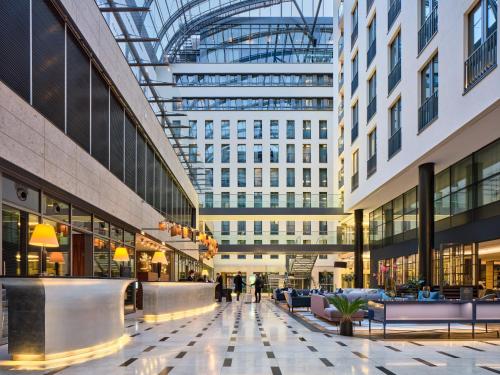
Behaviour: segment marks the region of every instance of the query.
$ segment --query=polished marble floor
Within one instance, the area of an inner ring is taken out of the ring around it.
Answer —
[[[321,331],[310,325],[305,324],[267,299],[260,304],[249,303],[250,299],[248,295],[244,301],[220,304],[214,311],[197,316],[158,324],[147,324],[138,317],[126,317],[127,332],[131,337],[130,342],[119,351],[106,357],[66,367],[40,371],[25,371],[10,367],[0,367],[0,374],[57,374],[64,375],[135,374],[139,375],[224,374],[281,375],[294,374],[399,374],[500,374],[500,341],[459,341],[437,340],[406,341],[402,340],[371,340],[364,338],[348,338]],[[7,345],[0,346],[0,360],[7,358]]]

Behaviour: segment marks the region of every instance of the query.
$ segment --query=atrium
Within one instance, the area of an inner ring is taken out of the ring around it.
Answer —
[[[497,0],[0,0],[0,291],[0,374],[138,374],[142,375],[221,374],[412,374],[421,373],[500,374],[500,89]]]

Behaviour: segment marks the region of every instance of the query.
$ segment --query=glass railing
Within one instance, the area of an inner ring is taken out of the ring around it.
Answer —
[[[374,2],[374,0],[367,0],[367,7],[366,12],[368,16],[368,12],[369,13],[372,6]]]
[[[340,123],[344,117],[344,103],[342,102],[340,102],[338,108],[338,122]]]
[[[358,37],[358,23],[356,23],[353,28],[351,35],[351,51]]]
[[[388,147],[388,155],[389,159],[401,149],[401,129],[399,129],[389,138]]]
[[[304,196],[303,194],[264,194],[255,196],[252,192],[252,194],[230,194],[226,195],[218,194],[211,194],[207,196],[201,195],[200,208],[342,208],[340,194],[313,194]]]
[[[356,73],[351,82],[351,97],[354,94],[357,89],[358,85],[358,73]]]
[[[343,135],[338,138],[338,155],[341,155],[344,150],[344,139]]]
[[[395,86],[400,82],[401,76],[401,61],[398,61],[389,74],[388,79],[388,93],[391,93]]]
[[[341,189],[344,185],[344,171],[342,168],[338,173],[338,188]]]
[[[389,31],[391,27],[399,14],[401,10],[401,0],[393,0],[390,5],[390,7],[388,13],[388,29]]]
[[[338,77],[338,90],[340,91],[343,86],[344,82],[344,74],[343,72],[339,72]]]
[[[376,54],[376,40],[373,40],[367,52],[367,67],[369,67],[374,58]]]
[[[367,176],[371,176],[372,174],[376,172],[377,166],[377,161],[376,154],[373,154],[367,161]]]
[[[216,231],[212,232],[221,245],[235,245],[239,244],[258,245],[273,245],[277,244],[282,245],[298,245],[306,244],[317,245],[321,244],[342,245],[352,245],[354,242],[354,237],[352,232],[339,230],[337,226],[335,231],[328,230],[323,232],[317,231],[304,232],[299,230],[291,231],[284,230],[276,231],[264,231],[260,232],[248,231],[234,231],[228,232]]]
[[[437,4],[431,12],[422,25],[418,33],[418,52],[420,53],[425,47],[436,33],[438,29],[438,9]]]
[[[476,49],[468,58],[465,62],[464,72],[465,76],[465,90],[466,92],[485,77],[487,74],[497,66],[497,31],[494,31],[486,40],[483,44]]]
[[[351,129],[351,145],[358,137],[359,131],[359,127],[357,122],[356,125],[355,123]]]
[[[367,107],[367,121],[368,123],[375,114],[377,109],[377,102],[376,97],[377,96],[373,97]]]
[[[351,191],[353,191],[358,188],[359,184],[359,173],[357,172],[351,176]]]
[[[338,11],[338,19],[339,25],[342,21],[343,23],[344,11],[344,3],[342,0],[339,4]]]
[[[343,51],[344,51],[344,38],[343,36],[339,39],[338,44],[338,57],[340,57],[341,56]]]
[[[438,89],[433,93],[434,94],[425,100],[425,101],[419,109],[418,116],[419,121],[418,126],[418,130],[421,131],[429,124],[438,116]]]

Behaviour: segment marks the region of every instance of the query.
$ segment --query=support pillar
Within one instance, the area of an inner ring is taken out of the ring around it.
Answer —
[[[354,222],[355,220],[354,229],[354,288],[363,288],[363,209],[358,209],[354,211]]]
[[[418,242],[419,264],[419,272],[426,285],[432,286],[432,260],[434,245],[434,163],[427,163],[419,166],[418,202]]]

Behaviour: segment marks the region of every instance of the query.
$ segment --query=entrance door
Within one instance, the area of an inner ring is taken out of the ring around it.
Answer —
[[[73,231],[72,238],[72,276],[92,276],[92,235],[76,231]]]

